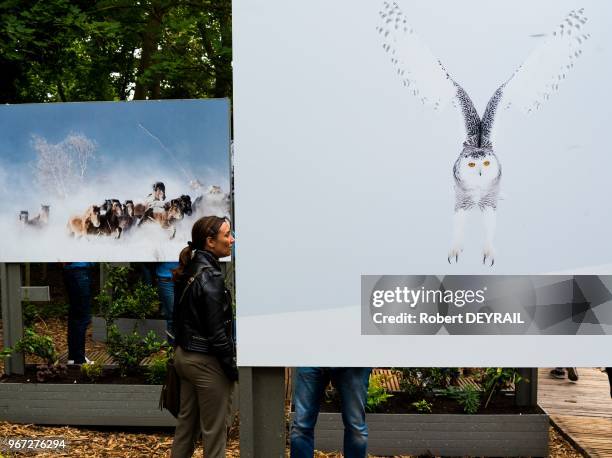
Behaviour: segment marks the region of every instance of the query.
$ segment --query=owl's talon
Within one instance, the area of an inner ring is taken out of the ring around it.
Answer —
[[[491,249],[486,249],[483,254],[483,265],[487,265],[492,268],[495,262],[493,249],[489,248]]]
[[[449,253],[447,259],[449,264],[453,264],[453,258],[455,263],[458,263],[458,257],[462,250],[462,248],[453,248]]]

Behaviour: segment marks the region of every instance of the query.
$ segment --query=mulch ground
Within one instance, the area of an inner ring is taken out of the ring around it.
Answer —
[[[35,456],[40,458],[65,457],[83,457],[100,458],[105,457],[132,458],[167,457],[172,446],[173,431],[169,429],[140,429],[130,428],[118,429],[74,427],[58,427],[14,424],[0,421],[0,438],[17,437],[23,438],[64,437],[70,448],[65,452],[39,452]],[[59,353],[66,351],[66,320],[52,318],[45,321],[40,321],[35,324],[36,332],[52,336]],[[581,454],[551,427],[549,445],[550,457],[567,458],[580,458]],[[226,457],[239,457],[239,427],[234,427],[228,445]],[[87,335],[86,352],[104,349],[104,344],[92,342],[90,330]],[[315,458],[343,458],[342,453],[331,453],[315,452]],[[21,457],[25,454],[12,455],[0,452],[0,458],[9,457]],[[200,446],[193,457],[203,458],[202,450]],[[2,323],[0,319],[0,349],[2,345]],[[3,373],[3,365],[0,359],[0,373]],[[38,362],[34,359],[28,358],[27,362]],[[409,458],[406,456],[392,458]]]
[[[0,426],[0,438],[16,437],[25,438],[40,438],[45,437],[64,438],[69,447],[65,452],[39,452],[35,456],[41,458],[66,457],[81,457],[100,458],[104,457],[131,458],[167,457],[171,448],[173,435],[172,430],[116,430],[66,427],[54,427],[27,425],[20,425],[3,422]],[[549,457],[560,458],[582,458],[581,454],[573,449],[555,430],[550,428]],[[238,434],[235,430],[231,435],[226,454],[227,458],[240,457]],[[315,458],[343,458],[342,453],[334,453],[328,454],[316,451]],[[200,446],[193,457],[203,458],[202,448]],[[8,455],[0,453],[0,457],[19,457],[25,455],[19,454]],[[396,458],[410,458],[407,456],[397,456]],[[371,455],[370,458],[378,458]]]

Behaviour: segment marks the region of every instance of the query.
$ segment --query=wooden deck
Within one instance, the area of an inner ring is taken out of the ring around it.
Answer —
[[[111,356],[103,350],[95,350],[87,353],[87,356],[90,360],[100,362],[104,368],[112,368],[116,367],[116,364]],[[59,360],[60,363],[66,363],[68,359],[68,354],[69,353],[65,352],[60,355]],[[149,364],[153,357],[147,357],[140,362],[140,366],[145,366]]]
[[[567,379],[561,380],[552,378],[549,374],[550,369],[539,369],[538,399],[540,407],[548,413],[552,422],[568,440],[587,456],[594,457],[612,457],[612,400],[610,396],[608,380],[605,372],[591,368],[578,368],[579,378],[578,382],[572,382]]]

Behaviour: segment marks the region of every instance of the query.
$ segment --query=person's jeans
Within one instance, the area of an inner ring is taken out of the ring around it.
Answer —
[[[65,269],[63,274],[65,286],[67,290],[69,302],[67,342],[68,344],[68,360],[73,360],[77,364],[81,364],[85,362],[85,341],[87,328],[91,320],[91,282],[90,273],[87,268],[74,268],[72,269]]]
[[[157,289],[160,302],[162,315],[166,320],[166,328],[168,332],[172,333],[173,327],[173,318],[174,296],[174,281],[166,281],[159,276],[157,279]],[[169,343],[172,344],[171,340],[168,336]]]
[[[366,458],[367,452],[368,429],[365,419],[365,408],[371,368],[330,368],[306,367],[297,369],[294,396],[295,413],[291,431],[291,458],[312,458],[314,454],[314,430],[326,386],[330,380],[340,395],[342,415],[344,426],[344,457],[349,458]]]

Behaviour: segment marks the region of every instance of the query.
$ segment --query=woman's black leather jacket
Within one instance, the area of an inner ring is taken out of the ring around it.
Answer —
[[[234,338],[234,322],[231,295],[225,285],[219,262],[209,251],[196,250],[192,259],[175,285],[175,299],[173,315],[175,342],[185,350],[199,352],[216,356],[229,379],[233,381],[237,380],[238,376],[236,365],[236,352]],[[196,276],[192,283],[185,289],[189,279]]]

